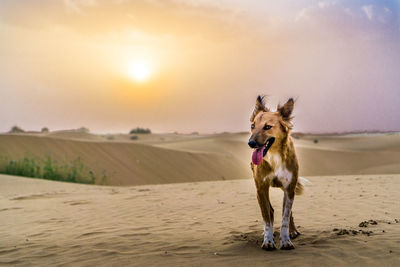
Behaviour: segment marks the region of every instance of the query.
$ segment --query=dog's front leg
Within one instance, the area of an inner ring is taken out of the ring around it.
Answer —
[[[294,192],[291,194],[288,190],[284,190],[284,199],[283,201],[284,203],[282,221],[280,236],[281,241],[280,248],[285,250],[294,249],[294,246],[290,239],[289,234],[289,225],[294,197]]]
[[[270,203],[269,196],[269,185],[264,182],[258,184],[256,180],[257,192],[257,196],[264,222],[264,240],[262,246],[263,249],[268,250],[273,250],[277,248],[274,241],[273,233],[274,211]]]

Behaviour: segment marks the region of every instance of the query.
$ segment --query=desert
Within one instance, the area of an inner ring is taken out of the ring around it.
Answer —
[[[253,0],[0,0],[0,266],[253,266],[400,266],[400,0],[285,0],[275,1]]]
[[[265,251],[260,248],[262,241],[262,219],[257,202],[255,189],[248,166],[251,152],[246,146],[247,133],[192,136],[174,134],[147,136],[145,141],[131,140],[126,135],[110,141],[101,136],[63,133],[63,137],[14,134],[0,135],[1,155],[16,158],[24,156],[29,151],[37,156],[50,154],[59,160],[69,156],[72,160],[76,155],[89,155],[82,161],[94,171],[105,167],[107,173],[120,172],[107,180],[107,185],[87,185],[5,175],[0,178],[0,213],[2,240],[0,248],[0,264],[19,265],[113,265],[236,266],[259,266],[284,262],[288,266],[309,265],[351,265],[394,266],[399,264],[400,208],[398,204],[400,139],[398,134],[331,136],[302,136],[294,139],[301,164],[301,175],[310,181],[303,195],[297,196],[293,211],[301,235],[293,241],[296,249],[292,251]],[[282,192],[278,189],[271,189],[271,200],[276,213],[281,214]],[[151,161],[152,166],[135,165],[138,155]],[[188,172],[174,171],[175,165],[185,161]],[[220,160],[219,172],[211,174],[203,169],[213,170],[214,160]],[[279,230],[280,216],[276,216],[276,235]],[[126,166],[137,171],[121,169],[122,158]],[[104,164],[111,158],[111,154],[117,163]],[[387,155],[386,159],[376,155]]]

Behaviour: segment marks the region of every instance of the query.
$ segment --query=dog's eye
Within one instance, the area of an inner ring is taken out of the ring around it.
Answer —
[[[253,124],[251,124],[251,129],[254,129],[255,127],[255,125]]]
[[[269,125],[265,125],[263,129],[266,130],[268,130],[272,128],[273,127]]]

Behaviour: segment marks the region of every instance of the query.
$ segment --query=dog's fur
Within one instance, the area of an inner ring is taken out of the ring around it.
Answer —
[[[265,145],[271,137],[275,138],[272,144],[259,165],[251,163],[251,167],[257,190],[257,195],[259,204],[264,222],[264,241],[262,245],[262,249],[271,250],[276,249],[273,234],[274,210],[271,205],[269,198],[269,187],[280,187],[284,192],[282,218],[282,222],[280,234],[280,249],[294,249],[294,246],[290,238],[294,239],[300,234],[297,230],[295,226],[292,214],[292,206],[295,194],[300,195],[303,190],[303,186],[298,177],[298,163],[293,143],[289,133],[292,128],[291,116],[294,106],[294,101],[291,97],[283,106],[278,105],[277,111],[273,112],[268,109],[264,102],[264,97],[258,96],[256,102],[255,108],[250,120],[252,125],[251,136],[249,140],[249,146],[251,141],[255,141],[258,147]],[[265,129],[265,124],[270,126],[272,127],[269,129]]]

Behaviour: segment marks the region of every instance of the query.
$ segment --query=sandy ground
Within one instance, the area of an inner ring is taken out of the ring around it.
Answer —
[[[400,266],[400,224],[395,221],[400,219],[399,193],[400,187],[400,175],[368,175],[317,177],[306,177],[313,183],[307,187],[305,195],[294,198],[294,219],[303,234],[293,241],[297,249],[290,251],[264,251],[260,249],[262,238],[262,221],[256,198],[255,189],[252,179],[240,180],[120,187],[110,187],[73,184],[1,175],[0,180],[0,265],[27,265],[146,266],[263,266],[277,264],[288,266],[312,265],[321,266]],[[276,219],[275,229],[279,231],[282,195],[279,189],[273,189],[271,197]],[[374,220],[365,227],[359,227],[360,222]]]

